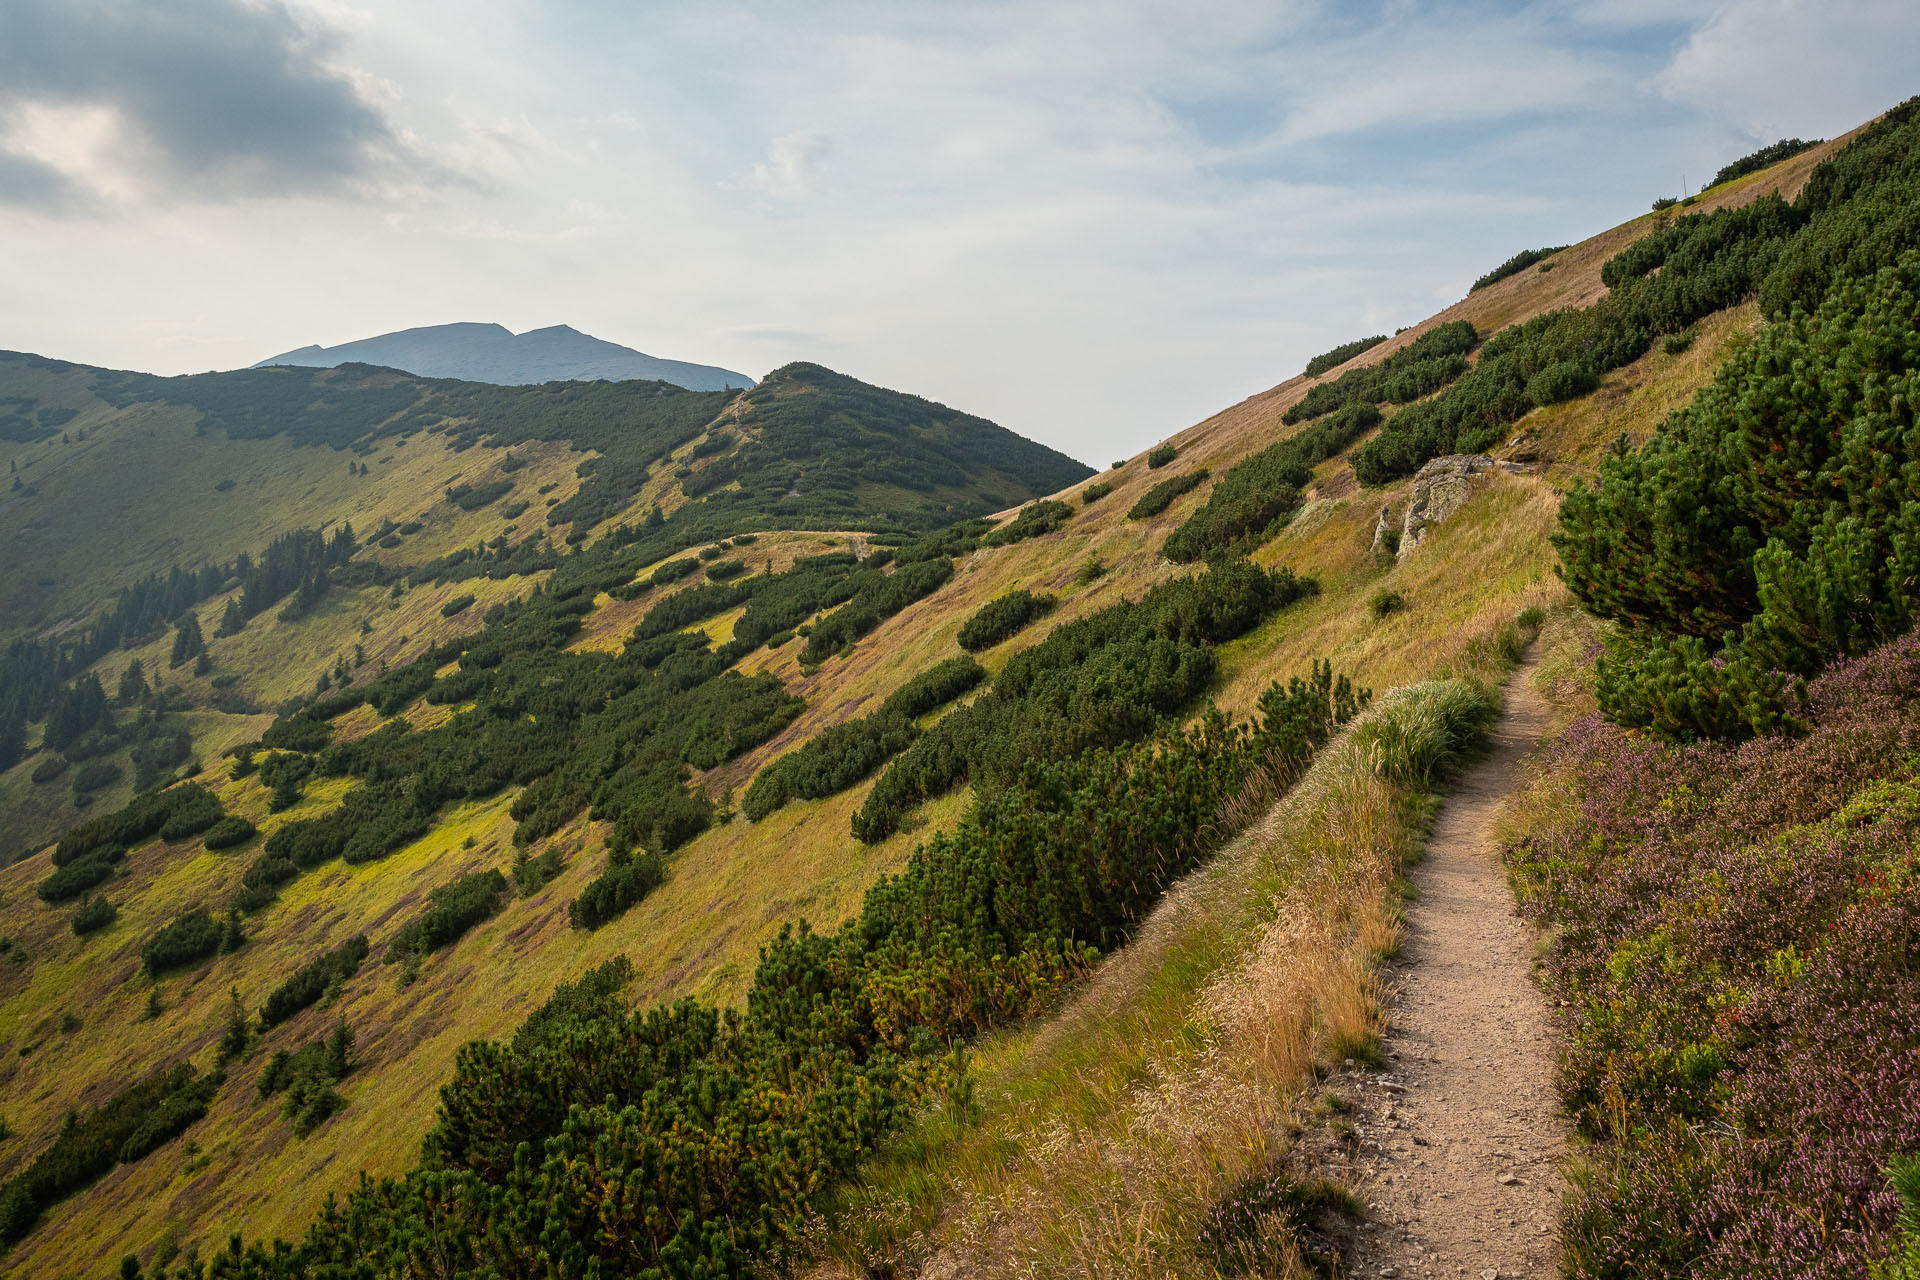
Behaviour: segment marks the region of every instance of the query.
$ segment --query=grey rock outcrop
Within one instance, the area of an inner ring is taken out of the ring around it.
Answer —
[[[1455,515],[1471,496],[1476,479],[1494,469],[1517,472],[1528,469],[1515,464],[1499,462],[1485,455],[1456,454],[1436,458],[1425,464],[1416,475],[1397,553],[1402,561],[1423,541],[1430,529]],[[1376,546],[1381,535],[1376,531]]]
[[[1386,543],[1388,534],[1392,527],[1391,510],[1390,505],[1382,505],[1374,533],[1371,549],[1372,553],[1376,554],[1380,553]]]

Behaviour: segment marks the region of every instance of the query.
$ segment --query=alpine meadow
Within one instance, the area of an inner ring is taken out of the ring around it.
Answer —
[[[686,330],[813,348],[755,379],[550,327],[435,325],[301,347],[246,368],[163,376],[8,350],[0,359],[0,1275],[118,1280],[368,1280],[1492,1277],[1920,1280],[1920,97],[1832,137],[1720,154],[1712,183],[1573,244],[1511,244],[1459,276],[1445,308],[1413,325],[1324,323],[1302,371],[1098,470],[983,416],[876,383],[859,344],[743,317]],[[754,216],[830,181],[851,135],[799,132],[744,177],[706,184]],[[534,129],[507,121],[470,145],[493,169],[396,199],[385,216],[427,245],[442,201],[493,198]],[[401,99],[340,70],[360,29],[289,24],[313,114]],[[0,174],[0,206],[54,117],[0,89]],[[286,166],[195,170],[210,193],[271,177],[278,218],[334,198]],[[755,280],[777,317],[844,245]],[[345,128],[432,174],[416,134],[352,116]],[[48,195],[35,215],[89,227],[111,215]],[[159,155],[175,117],[136,104],[143,143]],[[727,52],[756,68],[772,28],[742,27]],[[937,346],[926,358],[993,370],[988,355]],[[485,223],[475,240],[571,242]],[[272,164],[320,166],[328,153],[283,146]],[[934,281],[931,231],[905,275]],[[555,200],[583,228],[607,209]],[[929,283],[916,307],[967,305]],[[327,180],[372,190],[385,169]]]

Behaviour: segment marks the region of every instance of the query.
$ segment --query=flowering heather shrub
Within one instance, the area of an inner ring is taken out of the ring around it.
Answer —
[[[1899,1247],[1899,1206],[1887,1170],[1900,1157],[1920,1150],[1920,660],[1920,639],[1910,636],[1828,670],[1809,686],[1807,735],[1726,745],[1670,746],[1590,717],[1562,735],[1552,767],[1578,796],[1577,815],[1559,828],[1534,832],[1510,853],[1527,914],[1559,931],[1547,974],[1567,1038],[1562,1089],[1582,1131],[1599,1141],[1595,1171],[1568,1213],[1566,1270],[1576,1276],[1862,1277]]]

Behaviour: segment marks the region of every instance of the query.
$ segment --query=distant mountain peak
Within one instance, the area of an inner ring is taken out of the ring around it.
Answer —
[[[258,362],[253,368],[275,365],[333,367],[347,363],[361,363],[394,368],[422,376],[511,385],[556,381],[625,380],[662,380],[694,391],[751,387],[755,379],[723,368],[655,357],[584,333],[564,323],[515,334],[500,323],[460,322],[407,329],[329,347],[311,344]]]

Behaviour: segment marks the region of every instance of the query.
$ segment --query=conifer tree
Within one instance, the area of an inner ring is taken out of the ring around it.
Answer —
[[[125,704],[131,704],[139,701],[145,697],[150,690],[145,678],[141,661],[136,657],[131,661],[121,677],[118,692],[120,701]]]
[[[228,599],[216,636],[226,637],[238,634],[245,628],[247,618],[238,595]]]
[[[205,653],[205,643],[196,614],[190,610],[181,615],[176,625],[176,634],[169,661],[170,668],[177,668]]]

